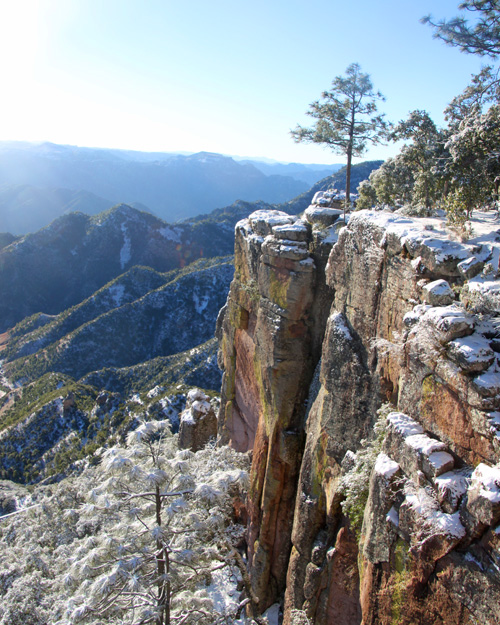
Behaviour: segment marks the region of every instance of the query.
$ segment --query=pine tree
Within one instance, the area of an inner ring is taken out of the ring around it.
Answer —
[[[379,144],[386,136],[388,125],[383,115],[377,115],[376,100],[385,100],[380,92],[375,92],[369,75],[362,73],[359,64],[353,62],[346,70],[345,76],[336,76],[332,82],[331,90],[322,93],[322,100],[311,103],[307,114],[316,120],[313,126],[307,128],[299,125],[290,132],[295,142],[317,143],[327,146],[337,154],[345,154],[347,158],[346,177],[346,205],[350,204],[350,183],[352,158],[361,156],[365,151],[368,143]]]
[[[439,39],[452,46],[459,47],[462,52],[497,57],[500,53],[500,8],[498,0],[467,0],[459,4],[458,9],[470,12],[475,21],[473,25],[463,16],[458,16],[448,20],[433,21],[431,16],[424,17],[421,21],[428,24],[434,28],[434,37]]]
[[[213,573],[232,564],[234,555],[228,519],[231,499],[246,480],[246,473],[241,467],[243,460],[235,459],[236,453],[228,448],[212,449],[196,453],[177,449],[176,438],[169,433],[167,422],[149,421],[129,434],[126,448],[114,447],[105,452],[102,464],[104,481],[90,493],[87,514],[91,517],[99,516],[106,525],[106,535],[101,534],[91,549],[86,545],[74,555],[74,563],[69,573],[68,584],[74,584],[76,591],[70,622],[169,625],[173,623],[216,623],[217,619],[207,588]]]

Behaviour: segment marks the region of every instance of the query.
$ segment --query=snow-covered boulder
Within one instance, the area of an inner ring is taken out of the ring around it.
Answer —
[[[481,462],[473,472],[471,479],[471,484],[468,491],[467,510],[471,514],[482,524],[486,526],[497,524],[500,520],[500,469],[497,467],[491,467]]]
[[[446,306],[452,304],[455,298],[453,291],[446,280],[440,279],[441,280],[436,280],[425,285],[423,289],[424,298],[427,303],[433,306]]]
[[[215,439],[217,435],[217,418],[213,407],[210,402],[210,398],[200,389],[194,389],[188,392],[186,406],[180,417],[179,440],[179,447],[182,449],[189,449],[192,451],[197,451],[203,448],[210,439]]]
[[[476,333],[470,336],[459,338],[452,341],[448,344],[448,353],[451,359],[463,369],[468,372],[477,372],[486,370],[492,365],[495,359],[495,354],[489,345],[489,341],[481,335]]]
[[[312,205],[306,209],[305,213],[305,217],[309,223],[313,224],[317,223],[324,226],[329,226],[333,224],[344,212],[340,209],[324,207],[319,208],[319,207]]]
[[[248,217],[248,219],[254,232],[262,236],[272,234],[273,227],[281,225],[292,225],[297,218],[282,211],[270,209],[271,210],[266,210],[262,209],[254,212]]]
[[[459,271],[465,278],[469,279],[474,277],[478,275],[483,270],[484,266],[484,260],[480,259],[475,256],[473,256],[457,264],[457,267]]]
[[[303,242],[308,240],[309,230],[306,224],[302,220],[297,220],[295,223],[291,224],[280,225],[272,227],[272,232],[277,239],[284,240],[300,241]]]
[[[433,325],[440,333],[442,342],[445,343],[457,338],[469,335],[473,332],[475,323],[474,318],[470,315],[461,307],[454,304],[453,305],[444,307],[442,306],[429,308],[422,317],[422,320]]]
[[[403,413],[394,412],[389,414],[387,418],[388,432],[386,447],[390,454],[401,466],[408,475],[416,476],[420,470],[430,481],[437,476],[449,471],[454,468],[454,460],[443,442],[430,437],[424,431],[421,425]]]

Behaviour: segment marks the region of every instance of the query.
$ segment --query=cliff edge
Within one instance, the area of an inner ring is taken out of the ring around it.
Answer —
[[[465,243],[450,239],[439,219],[411,219],[394,213],[359,211],[344,224],[339,210],[311,205],[301,219],[276,211],[258,211],[236,225],[235,274],[226,305],[218,318],[219,362],[224,371],[218,438],[241,451],[252,450],[251,484],[248,499],[248,561],[253,587],[263,610],[276,601],[283,601],[285,623],[294,622],[300,609],[316,625],[447,623],[500,623],[500,345],[498,324],[500,228],[487,213],[474,238]]]

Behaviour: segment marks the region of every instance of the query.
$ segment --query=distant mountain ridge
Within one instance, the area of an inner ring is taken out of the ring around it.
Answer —
[[[230,205],[176,224],[170,224],[149,213],[122,204],[92,217],[82,213],[69,213],[57,219],[47,227],[17,239],[5,235],[0,246],[0,334],[24,318],[37,313],[53,315],[81,302],[106,284],[136,265],[151,267],[154,271],[164,272],[184,267],[199,258],[207,258],[232,254],[234,247],[234,224],[257,209],[275,208],[291,214],[298,214],[307,208],[315,192],[334,186],[345,187],[345,170],[341,170],[319,182],[306,192],[287,202],[280,204],[238,201]],[[356,184],[379,165],[379,160],[353,166],[352,178]]]
[[[89,215],[95,215],[113,206],[116,202],[98,196],[88,191],[66,189],[62,188],[41,188],[26,184],[15,184],[0,186],[0,232],[7,232],[16,234],[34,232],[46,226],[63,214],[71,212],[83,212]]]
[[[262,161],[247,159],[243,159],[238,161],[239,162],[253,165],[263,173],[267,175],[276,175],[289,176],[306,183],[311,186],[320,180],[333,174],[342,168],[342,164],[335,164],[330,166],[326,165],[322,165],[294,163],[271,163]]]
[[[300,181],[290,176],[267,175],[253,164],[239,163],[227,156],[205,152],[196,154],[152,155],[115,150],[84,148],[51,144],[31,144],[0,142],[0,231],[11,231],[14,235],[32,232],[67,211],[72,198],[63,196],[69,192],[84,194],[89,210],[85,209],[82,198],[77,208],[92,215],[116,203],[139,204],[167,221],[177,221],[230,204],[238,199],[249,201],[283,202],[306,190],[310,182]],[[16,190],[23,187],[26,198],[21,193],[15,202]],[[107,207],[101,204],[109,199]]]

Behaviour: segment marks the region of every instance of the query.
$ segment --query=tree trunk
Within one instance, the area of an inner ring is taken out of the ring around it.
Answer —
[[[170,601],[168,583],[165,583],[165,575],[168,561],[166,552],[161,539],[157,539],[156,544],[157,575],[158,579],[157,599],[158,615],[156,619],[156,625],[170,625]],[[156,524],[161,527],[161,514],[162,500],[160,495],[160,491],[157,485],[155,490]]]
[[[351,106],[351,117],[349,131],[349,140],[347,146],[347,156],[346,179],[346,197],[344,209],[344,223],[345,221],[345,214],[348,206],[350,208],[350,181],[351,177],[352,155],[354,139],[355,121],[355,115],[356,109],[354,95],[353,96]]]
[[[351,176],[352,154],[352,149],[349,145],[347,152],[347,156],[346,179],[346,198],[344,208],[344,221],[345,219],[345,212],[347,207],[350,206],[350,182]]]

